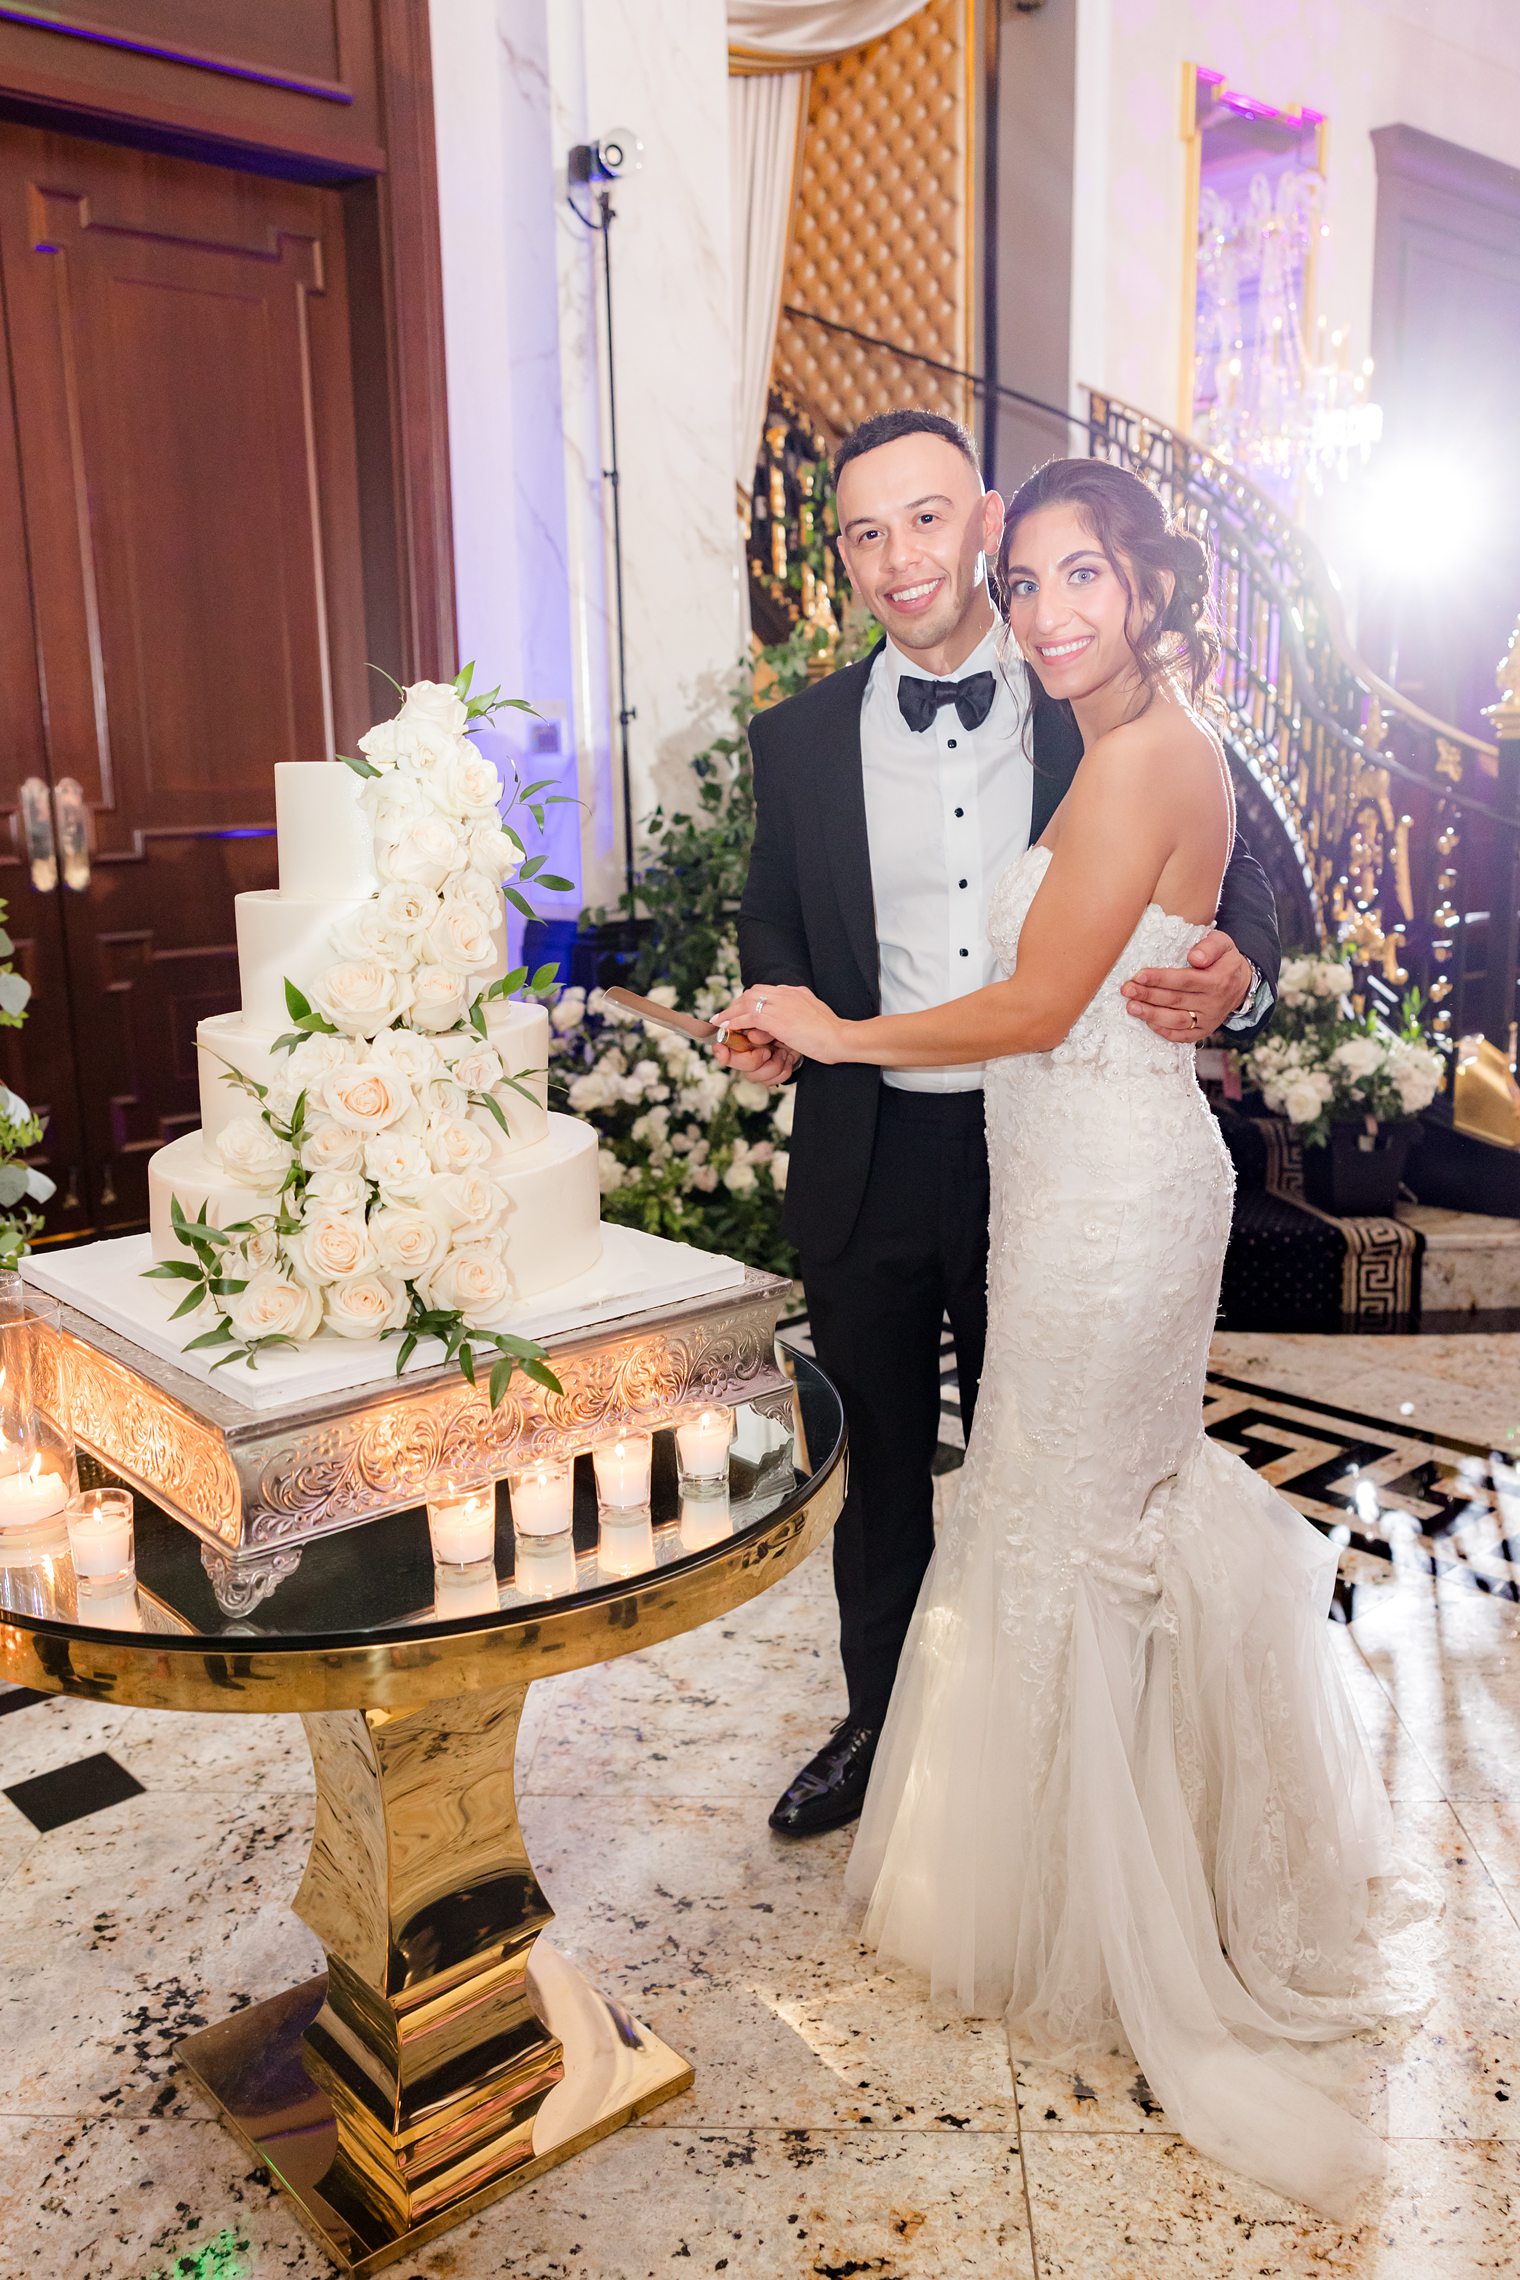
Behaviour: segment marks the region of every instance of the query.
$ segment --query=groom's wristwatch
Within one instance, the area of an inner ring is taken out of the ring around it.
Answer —
[[[1225,1028],[1241,1028],[1253,1026],[1265,1018],[1270,1011],[1274,1000],[1273,992],[1253,962],[1249,967],[1251,986],[1240,1007],[1224,1023]]]

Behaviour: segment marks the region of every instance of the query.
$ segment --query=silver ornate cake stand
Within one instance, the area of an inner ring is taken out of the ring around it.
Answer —
[[[424,1501],[429,1480],[441,1471],[475,1469],[500,1474],[538,1457],[570,1457],[600,1437],[661,1424],[688,1401],[740,1402],[791,1391],[775,1353],[775,1329],[790,1283],[750,1268],[741,1284],[546,1341],[562,1391],[554,1394],[518,1373],[497,1410],[450,1365],[323,1396],[273,1413],[256,1411],[67,1303],[60,1307],[64,1347],[58,1358],[76,1441],[201,1537],[203,1561],[224,1611],[245,1615],[294,1569],[307,1542]]]

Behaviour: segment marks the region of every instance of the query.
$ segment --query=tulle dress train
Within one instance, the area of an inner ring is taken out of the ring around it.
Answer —
[[[1382,2143],[1362,2119],[1308,2076],[1301,2048],[1345,2037],[1410,2003],[1391,1973],[1382,1932],[1431,1904],[1398,1860],[1390,1806],[1332,1656],[1327,1620],[1337,1552],[1245,1464],[1203,1437],[1204,1376],[1231,1208],[1231,1167],[1185,1048],[1168,1045],[1127,1014],[1118,980],[1143,964],[1179,964],[1205,929],[1150,906],[1106,985],[1055,1052],[994,1064],[986,1088],[993,1202],[988,1353],[965,1467],[916,1611],[847,1875],[870,1943],[925,1975],[935,1995],[973,2016],[1005,2015],[1012,2056],[1065,2060],[1127,2044],[1173,2126],[1209,2157],[1341,2218],[1381,2167]],[[994,900],[992,937],[1007,971],[1048,854],[1034,848],[1009,871]]]

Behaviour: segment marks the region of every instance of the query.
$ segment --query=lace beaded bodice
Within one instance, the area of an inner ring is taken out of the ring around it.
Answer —
[[[1165,911],[1154,901],[1146,906],[1121,956],[1064,1041],[1047,1058],[1055,1067],[1149,1070],[1183,1075],[1191,1084],[1193,1073],[1193,1047],[1169,1043],[1128,1012],[1121,990],[1123,982],[1144,966],[1180,966],[1210,928]],[[989,911],[988,935],[1005,975],[1016,971],[1019,935],[1051,859],[1051,849],[1036,845],[1021,854],[996,883]]]

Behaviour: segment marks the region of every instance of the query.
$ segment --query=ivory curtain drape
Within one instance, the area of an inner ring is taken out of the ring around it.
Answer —
[[[781,70],[819,62],[883,36],[913,15],[926,0],[728,0],[727,21],[731,68],[737,60],[739,68]]]
[[[734,303],[737,376],[734,427],[736,478],[744,494],[749,490],[766,409],[791,218],[796,173],[812,65],[881,37],[917,13],[927,0],[728,0]]]

